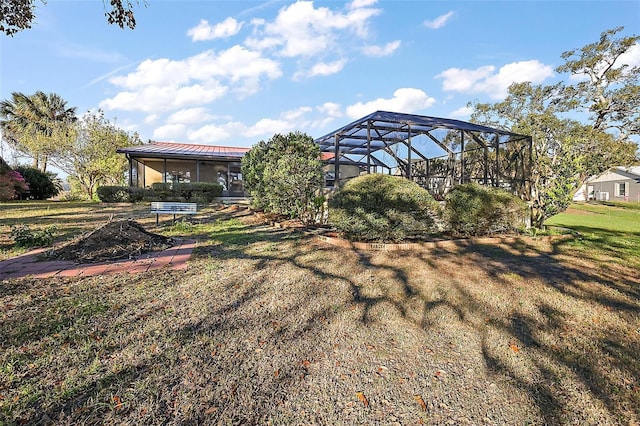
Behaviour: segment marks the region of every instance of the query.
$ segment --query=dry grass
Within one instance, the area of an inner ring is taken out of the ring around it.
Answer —
[[[0,336],[0,423],[111,424],[509,424],[637,424],[640,419],[640,285],[638,270],[571,252],[571,241],[525,238],[497,243],[447,242],[410,252],[367,252],[329,246],[297,232],[262,225],[249,216],[220,212],[212,215],[213,222],[192,225],[188,232],[199,235],[200,243],[187,271],[158,271],[129,276],[39,280],[11,280],[0,283]]]

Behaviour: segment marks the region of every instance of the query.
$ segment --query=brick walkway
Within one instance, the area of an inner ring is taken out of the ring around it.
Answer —
[[[166,250],[148,253],[140,256],[133,260],[126,260],[106,262],[91,264],[80,264],[69,261],[36,261],[36,256],[47,249],[38,249],[8,260],[0,261],[0,280],[30,276],[34,278],[46,278],[54,276],[69,277],[78,276],[111,275],[125,273],[138,273],[150,270],[154,270],[166,267],[175,270],[182,270],[187,269],[187,261],[190,257],[196,244],[194,240],[185,240]]]

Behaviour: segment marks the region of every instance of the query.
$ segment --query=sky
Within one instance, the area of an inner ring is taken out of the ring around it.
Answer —
[[[470,113],[468,102],[496,102],[504,99],[509,84],[527,80],[539,85],[569,80],[569,76],[556,73],[555,68],[563,63],[562,53],[597,41],[603,31],[624,25],[623,35],[640,34],[640,1],[397,1],[354,0],[349,1],[147,0],[134,8],[137,25],[134,31],[107,24],[102,1],[49,0],[45,5],[38,2],[34,26],[11,37],[0,35],[0,99],[10,99],[12,91],[32,94],[39,90],[60,95],[81,114],[100,110],[121,129],[138,133],[142,140],[248,147],[275,134],[298,130],[317,138],[378,109],[468,120]],[[640,64],[640,45],[636,45],[625,59],[629,64]]]

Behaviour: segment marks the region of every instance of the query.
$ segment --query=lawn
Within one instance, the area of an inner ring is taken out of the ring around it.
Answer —
[[[640,269],[640,205],[633,203],[618,203],[613,205],[593,204],[574,204],[566,211],[548,220],[546,225],[568,228],[579,233],[579,237],[568,243],[571,248],[598,262],[604,267],[611,262],[627,265]]]
[[[55,222],[65,227],[64,239],[111,216],[137,217],[150,231],[196,238],[200,241],[186,271],[159,270],[135,275],[9,280],[0,283],[0,424],[450,424],[637,424],[640,420],[640,281],[638,264],[630,260],[637,248],[637,229],[616,229],[605,208],[601,222],[571,222],[573,216],[587,216],[579,205],[550,223],[575,229],[581,234],[570,237],[520,237],[432,243],[411,251],[364,251],[328,245],[305,233],[264,223],[246,210],[210,208],[186,223],[156,225],[145,206],[57,205],[48,206],[17,203],[2,212],[2,233],[23,216],[35,227]],[[5,254],[13,253],[8,236],[3,236]]]

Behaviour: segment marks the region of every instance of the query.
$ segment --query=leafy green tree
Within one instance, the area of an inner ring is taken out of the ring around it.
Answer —
[[[631,66],[624,62],[624,55],[640,42],[640,36],[635,35],[616,38],[617,34],[622,31],[624,27],[616,27],[601,34],[600,39],[579,49],[570,50],[562,54],[565,63],[557,68],[558,72],[571,74],[578,81],[574,84],[566,87],[563,95],[570,108],[589,112],[591,123],[594,129],[603,131],[615,129],[623,140],[632,135],[640,135],[640,66]]]
[[[11,36],[20,31],[31,28],[31,24],[35,18],[35,10],[38,3],[46,4],[45,0],[2,0],[0,3],[0,31],[6,35]],[[109,24],[116,24],[121,28],[128,27],[132,29],[136,26],[135,16],[133,10],[134,3],[138,4],[138,1],[124,0],[109,0],[111,9],[105,11],[105,15]],[[103,3],[106,7],[107,1],[103,0]]]
[[[74,137],[73,124],[77,119],[75,114],[76,108],[67,106],[67,102],[61,97],[54,93],[47,94],[38,90],[34,95],[28,95],[18,92],[12,92],[12,99],[0,101],[0,127],[3,139],[15,150],[33,159],[33,167],[46,171],[49,159],[61,148],[68,144]]]
[[[322,165],[320,161],[320,153],[318,145],[314,143],[313,138],[300,132],[292,132],[286,135],[275,134],[267,143],[262,141],[244,157],[242,165],[243,176],[248,177],[247,188],[252,196],[252,202],[266,211],[300,219],[308,223],[315,219],[316,200],[323,183]]]
[[[613,135],[576,121],[562,117],[563,88],[559,85],[553,86],[533,85],[529,82],[513,84],[509,89],[509,94],[504,101],[493,104],[475,104],[472,120],[512,130],[517,133],[531,135],[533,144],[533,167],[531,179],[531,194],[519,194],[532,202],[532,226],[541,227],[544,220],[566,209],[570,203],[574,194],[587,177],[599,173],[616,164],[628,164],[634,161],[636,146],[632,141],[616,139]]]
[[[116,153],[116,149],[124,147],[143,144],[137,134],[130,134],[116,126],[104,117],[103,111],[94,114],[86,114],[77,124],[77,137],[68,145],[59,150],[51,162],[57,167],[67,173],[72,181],[81,188],[86,197],[93,198],[98,185],[123,185],[128,164],[126,158],[120,154]]]
[[[21,198],[26,199],[44,200],[56,196],[60,192],[61,186],[59,180],[55,174],[51,172],[43,172],[35,168],[22,166],[18,166],[13,169],[18,171],[25,179],[29,187],[29,191],[21,195]]]
[[[566,62],[558,68],[558,72],[569,72],[574,76],[582,77],[577,83],[568,86],[560,84],[550,86],[534,85],[528,82],[512,84],[505,100],[494,104],[474,104],[473,121],[509,129],[515,132],[531,135],[533,140],[533,162],[531,194],[522,194],[532,202],[532,226],[542,226],[545,219],[562,211],[570,204],[573,195],[588,177],[602,172],[615,165],[633,164],[637,159],[636,152],[638,147],[630,137],[639,135],[640,93],[640,68],[621,63],[623,56],[640,40],[638,36],[615,38],[622,27],[603,32],[599,41],[579,49],[566,52],[562,55]],[[585,123],[566,118],[568,113],[582,112],[586,110],[590,112],[589,120]]]
[[[265,158],[270,146],[266,141],[260,141],[249,150],[242,159],[242,172],[245,189],[251,194],[253,207],[260,209],[265,209],[266,205],[266,198],[267,182],[264,181]]]

